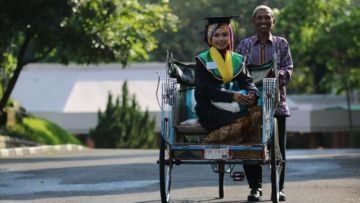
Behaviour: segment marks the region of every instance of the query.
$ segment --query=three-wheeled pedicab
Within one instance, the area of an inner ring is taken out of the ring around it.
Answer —
[[[172,179],[172,170],[175,165],[186,164],[209,164],[218,175],[219,179],[219,198],[224,198],[224,174],[229,172],[235,181],[244,179],[244,173],[233,171],[235,165],[240,164],[249,163],[268,164],[271,171],[271,198],[273,202],[279,202],[279,184],[280,174],[283,168],[284,163],[279,147],[277,127],[277,121],[274,117],[274,110],[276,106],[278,98],[278,72],[276,66],[276,62],[267,66],[255,67],[250,70],[254,81],[262,81],[258,87],[262,92],[262,124],[261,143],[241,145],[232,145],[202,144],[198,138],[209,133],[197,123],[192,120],[186,121],[186,103],[190,100],[189,96],[195,85],[194,64],[186,64],[176,60],[172,56],[168,51],[166,63],[166,76],[159,79],[161,90],[161,101],[159,101],[161,110],[161,124],[160,149],[159,157],[160,187],[161,201],[164,203],[170,202],[170,195]],[[263,78],[270,69],[275,73],[275,78]]]

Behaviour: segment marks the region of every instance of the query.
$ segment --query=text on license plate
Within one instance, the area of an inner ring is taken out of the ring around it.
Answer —
[[[229,149],[225,149],[224,148],[220,149],[205,149],[204,154],[204,159],[228,159],[229,157]]]

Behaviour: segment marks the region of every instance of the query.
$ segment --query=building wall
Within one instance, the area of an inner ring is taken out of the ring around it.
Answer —
[[[19,79],[15,87],[12,97],[19,102],[27,111],[36,115],[50,120],[76,134],[87,134],[91,128],[95,127],[97,123],[97,113],[99,109],[103,111],[105,108],[108,94],[111,93],[115,96],[121,95],[121,87],[124,81],[128,81],[129,90],[130,94],[135,94],[142,110],[148,109],[151,115],[156,118],[156,130],[160,132],[160,110],[156,98],[156,92],[158,79],[158,75],[165,75],[165,63],[140,63],[138,64],[132,64],[124,70],[119,64],[105,64],[85,66],[71,64],[67,66],[56,64],[33,64],[26,66]],[[344,132],[348,131],[348,118],[346,109],[342,108],[334,109],[329,109],[329,105],[335,106],[340,106],[344,104],[346,100],[344,96],[324,95],[289,95],[289,102],[290,110],[292,115],[287,120],[287,128],[289,132],[299,133],[336,132]],[[360,131],[360,110],[353,110],[353,119],[354,129]]]

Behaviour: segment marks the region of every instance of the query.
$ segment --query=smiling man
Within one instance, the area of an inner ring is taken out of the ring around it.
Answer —
[[[284,160],[286,160],[285,152],[286,146],[286,117],[290,116],[289,108],[286,102],[286,87],[290,80],[293,69],[293,63],[288,43],[286,39],[281,37],[273,36],[271,32],[275,24],[275,20],[273,11],[269,6],[261,5],[254,9],[252,18],[252,22],[256,31],[256,35],[243,40],[239,44],[237,48],[237,52],[247,57],[247,66],[251,73],[251,65],[259,65],[271,63],[275,58],[279,72],[279,79],[280,101],[275,112],[275,116],[278,121],[279,143],[281,152]],[[244,165],[244,170],[251,190],[247,201],[260,201],[262,194],[261,188],[262,186],[262,165]],[[283,191],[284,187],[285,164],[280,177],[280,201],[285,201],[286,197]]]

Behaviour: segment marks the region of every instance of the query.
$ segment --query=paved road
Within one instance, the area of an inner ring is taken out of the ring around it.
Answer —
[[[157,150],[89,150],[80,152],[72,152],[22,157],[0,158],[0,202],[123,202],[152,203],[159,202],[159,196],[158,167],[156,163],[158,153]],[[323,202],[329,203],[360,202],[360,150],[348,149],[346,150],[289,150],[286,188],[288,202],[294,203]],[[217,178],[209,165],[183,165],[174,167],[173,174],[172,198],[174,203],[189,202],[245,202],[248,191],[246,182],[233,182],[229,176],[225,176],[225,199],[217,199]],[[268,167],[264,165],[264,197],[263,202],[270,202],[270,188]]]

